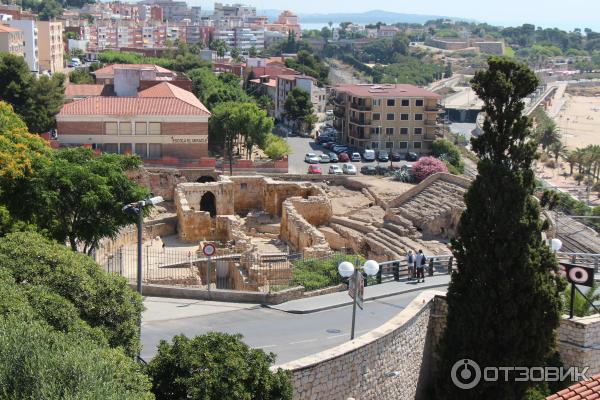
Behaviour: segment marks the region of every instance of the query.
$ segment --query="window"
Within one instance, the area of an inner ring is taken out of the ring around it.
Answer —
[[[151,135],[160,135],[161,133],[161,123],[156,123],[150,122],[148,125],[148,133]]]
[[[400,118],[402,121],[406,121],[409,120],[409,114],[401,114]]]
[[[132,133],[132,127],[130,122],[123,122],[119,124],[119,134],[122,135],[131,135]]]
[[[413,148],[416,149],[421,149],[422,147],[422,143],[420,142],[413,142]]]
[[[386,134],[389,135],[393,135],[394,133],[394,128],[386,128]]]
[[[240,185],[240,189],[243,190],[247,190],[247,183],[241,183]]]
[[[136,122],[135,125],[135,134],[138,135],[146,135],[147,133],[147,124],[144,122]]]
[[[378,113],[373,113],[373,118],[371,118],[375,121],[379,121],[381,119],[381,115]]]
[[[402,99],[401,101],[401,105],[402,107],[406,107],[410,106],[410,100],[408,99]]]
[[[371,148],[374,149],[378,149],[378,142],[372,142],[371,144]]]
[[[386,142],[386,149],[393,149],[394,145],[393,147],[393,142]]]
[[[373,127],[375,128],[371,128],[371,133],[376,135],[380,134],[380,129],[382,128],[378,127]]]
[[[415,135],[419,135],[422,134],[422,128],[414,128],[414,133]]]
[[[409,129],[407,128],[400,128],[400,134],[405,135],[407,135],[409,133]]]
[[[387,99],[387,106],[390,107],[395,107],[395,99]]]
[[[373,99],[373,106],[376,107],[380,107],[381,105],[381,99]]]
[[[400,142],[399,144],[400,149],[408,149],[408,142]]]
[[[147,159],[148,154],[147,153],[147,144],[145,143],[136,143],[135,146],[135,154],[139,156],[143,159]]]
[[[114,135],[118,134],[118,127],[117,123],[112,122],[108,122],[106,123],[105,124],[105,134],[110,135]]]
[[[118,144],[116,143],[107,143],[102,145],[101,150],[106,153],[118,153]]]
[[[423,107],[424,103],[424,100],[422,99],[419,99],[415,100],[415,106],[418,107]]]
[[[395,118],[395,114],[393,113],[388,113],[386,117],[387,120],[389,121],[393,121]]]
[[[423,119],[423,114],[415,114],[415,121],[422,121]]]
[[[162,158],[162,144],[151,143],[149,144],[148,145],[148,158],[151,159],[158,159]]]
[[[132,145],[129,143],[121,143],[119,147],[120,147],[119,152],[120,154],[124,154],[131,155],[132,153]]]

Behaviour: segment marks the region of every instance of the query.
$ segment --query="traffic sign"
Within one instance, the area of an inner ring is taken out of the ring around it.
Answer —
[[[364,297],[364,279],[362,274],[360,273],[352,275],[354,276],[349,279],[349,293],[350,297],[354,299],[355,287],[355,281],[354,277],[358,278],[358,295],[356,303],[361,310],[363,309]]]
[[[216,253],[216,245],[213,243],[205,243],[203,247],[203,254],[208,257],[214,256]]]
[[[578,285],[590,287],[593,286],[594,278],[594,268],[580,265],[565,263],[560,262],[560,273],[566,278],[568,282]]]

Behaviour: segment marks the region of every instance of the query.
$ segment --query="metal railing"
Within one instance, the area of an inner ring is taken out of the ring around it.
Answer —
[[[376,276],[376,283],[382,283],[388,281],[400,281],[401,279],[412,278],[416,278],[416,273],[414,265],[409,268],[406,258],[402,260],[389,261],[380,263],[380,268],[379,272]],[[426,269],[429,276],[433,276],[435,274],[450,274],[456,267],[455,258],[451,255],[436,255],[428,258],[427,267]]]

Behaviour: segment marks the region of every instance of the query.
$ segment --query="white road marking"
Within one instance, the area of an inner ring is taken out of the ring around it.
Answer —
[[[346,333],[344,334],[335,335],[331,336],[327,336],[326,339],[333,339],[346,336],[349,334]]]
[[[290,344],[297,344],[304,343],[315,342],[318,340],[316,339],[310,339],[306,340],[303,340],[294,342],[290,342]]]
[[[263,346],[258,346],[252,348],[259,349],[263,349],[277,347],[277,345],[267,345]]]

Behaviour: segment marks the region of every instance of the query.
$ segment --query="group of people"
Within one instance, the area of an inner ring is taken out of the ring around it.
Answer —
[[[408,270],[408,280],[410,281],[416,279],[418,284],[420,282],[425,282],[425,267],[427,262],[427,258],[420,248],[414,255],[412,250],[408,250],[406,253]]]

